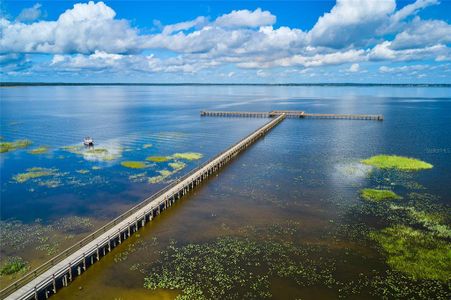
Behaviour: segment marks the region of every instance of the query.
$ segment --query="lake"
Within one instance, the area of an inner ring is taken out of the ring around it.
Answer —
[[[172,207],[55,295],[54,299],[172,299],[183,294],[189,299],[239,299],[243,298],[312,299],[449,298],[451,278],[450,212],[451,152],[451,87],[329,86],[27,86],[1,88],[1,142],[28,141],[25,147],[1,153],[1,266],[15,259],[23,265],[21,272],[1,275],[0,282],[3,286],[88,234],[171,182],[230,146],[268,121],[261,118],[200,117],[200,110],[258,111],[301,110],[311,113],[384,114],[384,121],[301,119],[286,119],[217,174]],[[364,159],[380,154],[413,157],[432,164],[434,168],[417,172],[379,169],[360,163]],[[376,202],[366,201],[359,195],[364,188],[392,190],[403,199]],[[95,143],[93,150],[82,146],[84,136],[92,136]]]

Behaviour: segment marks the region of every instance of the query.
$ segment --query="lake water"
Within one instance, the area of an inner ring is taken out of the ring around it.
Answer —
[[[313,113],[345,113],[384,114],[384,121],[287,119],[233,161],[220,172],[159,217],[56,295],[54,299],[170,299],[182,294],[194,298],[236,299],[247,298],[303,299],[370,298],[450,298],[451,260],[449,254],[430,270],[425,270],[422,256],[407,258],[382,246],[374,236],[388,227],[403,233],[408,227],[428,240],[428,244],[413,244],[410,249],[436,248],[435,256],[451,250],[448,232],[450,224],[451,140],[451,88],[425,87],[356,87],[188,86],[51,86],[1,88],[1,141],[31,140],[30,146],[1,154],[1,264],[13,257],[19,257],[33,268],[167,184],[236,142],[269,120],[261,118],[200,117],[199,110],[259,111],[282,110],[301,110]],[[392,154],[417,158],[434,165],[433,169],[416,172],[384,171],[361,164],[360,160],[379,154]],[[367,203],[359,197],[362,188],[383,188],[392,190],[404,198],[393,203]],[[98,153],[80,146],[84,136],[93,136]],[[174,153],[201,152],[202,158],[190,160]],[[122,165],[124,161],[143,162],[144,168],[129,168]],[[3,286],[21,274],[0,276],[0,282]],[[145,160],[150,156],[166,156],[169,161],[157,162]],[[41,146],[48,147],[44,153],[33,154],[29,152]],[[401,265],[410,259],[414,270]]]

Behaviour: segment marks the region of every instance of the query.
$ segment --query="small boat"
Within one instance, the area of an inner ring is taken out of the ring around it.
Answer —
[[[86,146],[93,146],[94,144],[94,142],[92,138],[90,137],[85,137],[83,143]]]

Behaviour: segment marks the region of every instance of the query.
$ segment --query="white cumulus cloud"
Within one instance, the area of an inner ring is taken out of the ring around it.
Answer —
[[[215,24],[220,27],[230,28],[245,27],[257,27],[269,25],[273,25],[276,21],[276,16],[272,15],[269,11],[263,11],[259,8],[254,11],[244,10],[235,10],[230,13],[222,15],[216,19]]]

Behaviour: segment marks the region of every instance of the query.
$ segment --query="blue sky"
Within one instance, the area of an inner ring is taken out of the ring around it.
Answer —
[[[92,2],[68,1],[0,1],[1,20],[0,60],[2,81],[57,82],[132,82],[167,83],[184,82],[217,83],[309,83],[332,82],[381,83],[451,83],[451,27],[450,22],[451,0],[416,0],[406,1],[384,0],[339,0],[335,1],[118,1]]]

